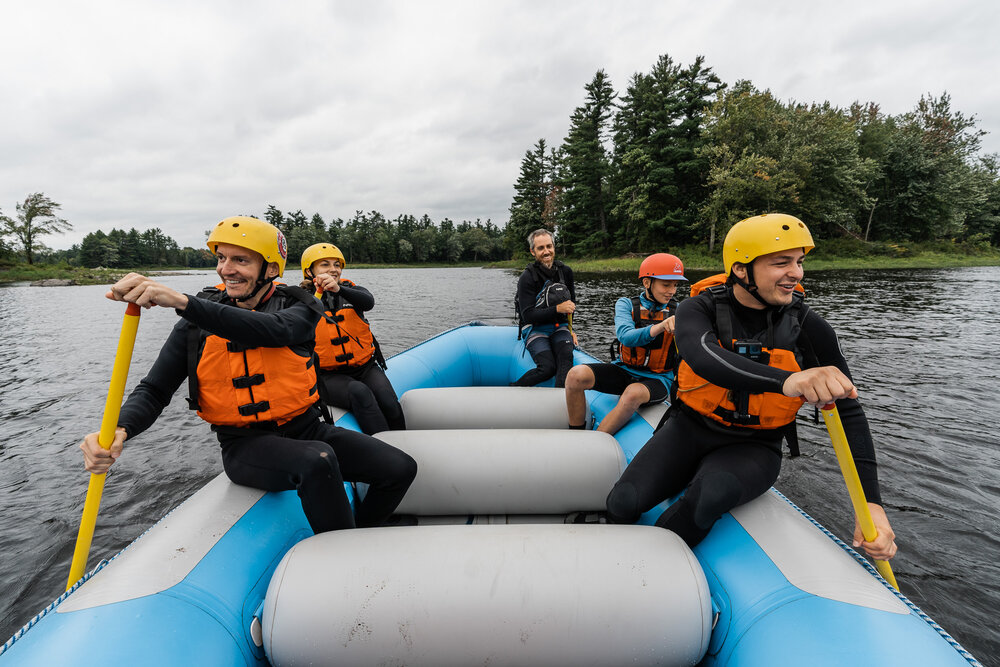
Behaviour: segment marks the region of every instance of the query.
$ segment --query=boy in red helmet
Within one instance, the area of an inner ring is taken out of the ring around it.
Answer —
[[[596,429],[613,435],[626,424],[636,410],[646,405],[663,402],[667,397],[677,359],[673,342],[675,296],[679,283],[686,280],[682,261],[673,254],[657,253],[643,259],[638,274],[644,290],[637,297],[621,297],[616,303],[615,314],[617,358],[613,362],[573,366],[566,379],[566,398],[570,428],[585,428],[586,404],[585,391],[589,389],[621,396],[618,402]]]

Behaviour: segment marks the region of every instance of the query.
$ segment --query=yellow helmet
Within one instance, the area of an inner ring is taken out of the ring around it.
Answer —
[[[278,228],[257,218],[246,216],[233,216],[220,221],[210,232],[207,242],[208,249],[215,255],[218,243],[227,243],[252,250],[263,256],[266,264],[273,262],[278,265],[278,275],[282,276],[287,257],[287,244],[284,236]]]
[[[773,213],[748,218],[736,223],[729,231],[723,244],[723,255],[724,267],[727,275],[731,274],[733,264],[737,262],[748,264],[758,257],[769,253],[801,247],[806,254],[815,247],[812,236],[804,223],[796,217],[787,214]]]
[[[303,274],[304,280],[310,280],[314,277],[311,273],[311,267],[314,262],[323,259],[338,259],[342,268],[346,268],[346,261],[343,254],[337,246],[327,243],[320,243],[309,246],[303,253],[300,262]]]

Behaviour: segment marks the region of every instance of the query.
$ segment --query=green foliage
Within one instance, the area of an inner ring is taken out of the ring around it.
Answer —
[[[871,242],[865,252],[884,252],[887,258],[906,254],[912,242],[955,241],[953,246],[979,252],[1000,244],[1000,156],[980,154],[982,133],[973,118],[952,109],[949,94],[922,97],[912,111],[892,117],[881,113],[876,103],[856,103],[846,110],[824,103],[783,102],[745,80],[727,88],[700,57],[685,68],[663,54],[648,73],[635,73],[619,98],[602,69],[586,87],[585,103],[572,112],[567,137],[542,170],[545,142],[541,139],[523,161],[507,231],[508,252],[522,254],[523,236],[540,225],[555,230],[563,254],[571,257],[654,252],[678,244],[703,243],[710,252],[734,222],[767,211],[795,214],[807,223],[817,240],[851,238]],[[546,194],[544,213],[539,213],[540,194],[528,196],[539,183]]]
[[[545,140],[540,138],[535,147],[527,152],[523,158],[519,176],[514,186],[515,194],[510,209],[510,218],[504,233],[504,242],[510,253],[514,254],[521,250],[528,235],[533,231],[546,225],[545,215],[546,203],[553,189],[551,166],[547,161]]]
[[[618,108],[614,124],[616,169],[614,214],[622,226],[617,245],[619,251],[656,250],[667,238],[676,241],[691,237],[690,230],[697,221],[697,203],[704,197],[708,167],[707,159],[699,151],[704,142],[701,131],[703,114],[710,101],[724,86],[700,56],[688,68],[682,68],[664,54],[648,75],[635,74]]]
[[[0,237],[9,237],[12,241],[12,245],[22,254],[29,265],[34,263],[35,254],[47,249],[40,241],[40,237],[72,229],[71,224],[55,215],[62,206],[40,192],[29,194],[22,203],[16,203],[16,220],[0,213]]]
[[[71,250],[53,254],[48,259],[61,260],[84,267],[125,268],[168,266],[183,266],[193,268],[215,267],[215,259],[207,248],[180,248],[174,239],[167,236],[158,227],[140,233],[134,228],[127,231],[115,229],[106,234],[100,230],[87,234],[79,245],[74,245]]]
[[[605,72],[599,69],[591,82],[585,86],[586,96],[584,104],[575,110],[570,120],[570,130],[561,148],[561,172],[558,180],[560,207],[557,219],[557,240],[567,254],[607,251],[613,229],[609,226],[609,213],[612,206],[610,187],[611,159],[604,142],[610,129],[608,122],[612,114],[615,93]]]

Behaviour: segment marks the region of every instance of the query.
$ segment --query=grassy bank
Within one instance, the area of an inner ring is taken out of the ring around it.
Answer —
[[[51,279],[70,279],[81,285],[92,284],[110,284],[126,274],[128,270],[121,269],[89,268],[74,267],[64,264],[38,264],[30,265],[26,263],[0,263],[0,283],[5,283]]]
[[[47,279],[59,279],[72,280],[77,285],[111,284],[130,272],[136,272],[151,276],[178,273],[208,271],[212,268],[166,267],[141,267],[124,269],[92,268],[77,267],[66,264],[39,264],[15,263],[0,261],[0,284],[19,282],[30,282]],[[453,264],[375,264],[353,263],[347,269],[416,268],[434,268],[483,267],[484,263],[462,262]],[[297,283],[301,277],[301,268],[296,264],[288,264],[285,268],[283,280],[289,283]],[[512,262],[510,266],[523,265],[523,262]]]
[[[946,241],[919,244],[899,243],[890,244],[861,242],[843,239],[824,242],[807,257],[807,269],[894,269],[939,268],[974,266],[1000,266],[1000,248],[989,246],[972,246]],[[132,269],[98,269],[75,267],[65,264],[35,264],[0,262],[0,283],[41,280],[48,278],[70,279],[79,284],[111,284],[131,270],[151,274],[205,270],[180,267],[152,267]],[[636,273],[643,256],[635,256],[600,258],[574,257],[567,260],[575,272]],[[703,246],[669,248],[669,252],[679,255],[690,270],[721,271],[721,243],[712,254]],[[475,263],[443,264],[358,264],[350,264],[348,269],[393,268],[437,268],[483,266]],[[513,260],[488,264],[492,268],[522,269],[527,263],[527,257]],[[301,274],[298,265],[290,264],[285,269],[285,280],[295,282]]]
[[[820,247],[809,253],[806,263],[809,270],[836,269],[895,269],[940,268],[975,266],[1000,266],[1000,247],[971,247],[946,241],[920,244],[865,244],[858,241],[823,241]],[[601,258],[563,258],[577,273],[604,272],[636,273],[644,256]],[[722,271],[722,251],[720,243],[712,254],[704,246],[671,248],[666,250],[680,256],[686,268],[693,270]],[[490,265],[500,268],[522,268],[528,262],[527,258]]]

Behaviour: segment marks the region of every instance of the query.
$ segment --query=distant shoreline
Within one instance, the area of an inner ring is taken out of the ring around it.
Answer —
[[[811,256],[806,259],[806,270],[869,270],[952,268],[980,266],[1000,266],[1000,251],[994,249],[977,255],[924,251],[901,257],[881,256],[851,257]],[[133,269],[87,268],[46,265],[17,264],[10,266],[0,265],[0,285],[21,282],[38,283],[44,285],[80,285],[111,284],[131,271],[159,276],[190,275],[213,270],[209,268],[165,267],[149,267]],[[565,261],[578,273],[633,273],[638,270],[642,256],[603,258],[569,258]],[[377,269],[392,268],[417,269],[440,268],[494,268],[521,271],[529,262],[528,257],[504,262],[441,264],[350,264],[349,269]],[[702,253],[681,255],[687,269],[694,271],[721,271],[721,261]],[[285,275],[295,275],[301,270],[297,265],[287,265]]]

